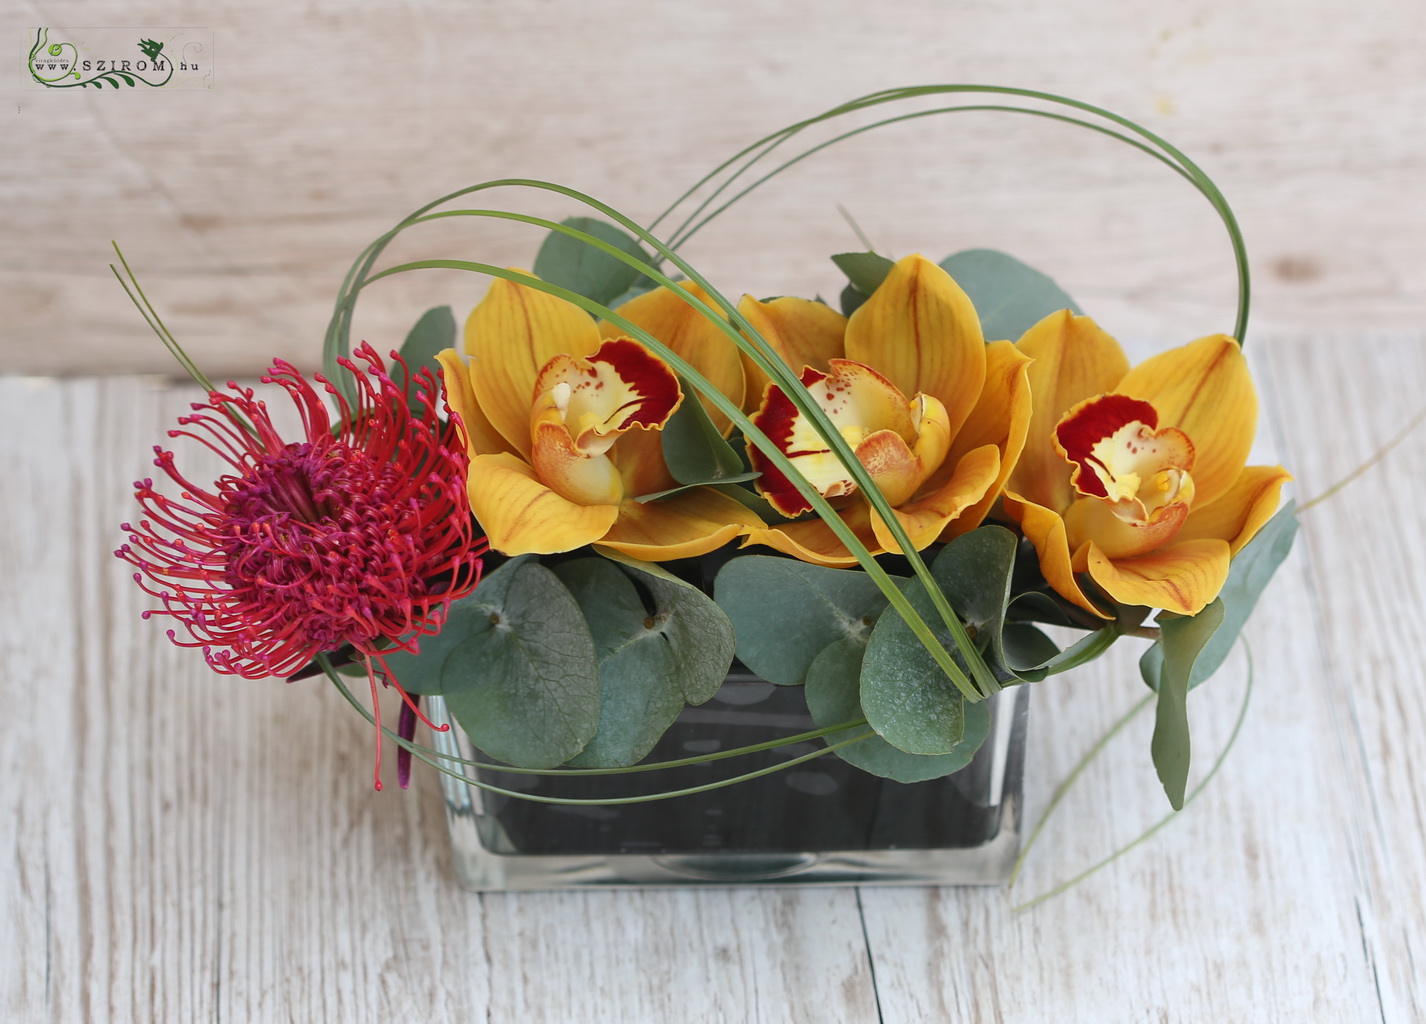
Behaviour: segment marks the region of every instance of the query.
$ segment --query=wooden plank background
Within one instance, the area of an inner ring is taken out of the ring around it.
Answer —
[[[1306,511],[1301,541],[1250,626],[1257,694],[1225,772],[1155,840],[1066,894],[1022,914],[1013,909],[1136,836],[1165,812],[1146,754],[1152,716],[1141,716],[1088,772],[1049,828],[1017,888],[669,891],[473,896],[454,887],[436,779],[421,776],[412,792],[370,790],[371,732],[326,686],[219,678],[137,616],[145,601],[110,552],[133,509],[126,482],[149,471],[143,450],[196,394],[138,377],[60,381],[0,377],[0,474],[12,498],[0,544],[0,701],[8,711],[0,737],[10,869],[0,874],[0,915],[20,926],[0,947],[0,1008],[6,1021],[397,1021],[784,1022],[1423,1021],[1422,983],[1426,725],[1422,704],[1426,555],[1415,510],[1426,500],[1426,433],[1411,437],[1345,495]],[[1426,337],[1419,335],[1265,336],[1249,349],[1264,389],[1266,446],[1298,472],[1300,493],[1316,495],[1359,463],[1420,409]],[[1035,819],[1076,760],[1142,692],[1131,643],[1100,662],[1036,689],[1027,774],[1028,814]],[[1198,778],[1227,738],[1247,680],[1243,655],[1191,700]]]
[[[646,219],[715,161],[768,130],[874,88],[928,81],[986,81],[1068,92],[1142,120],[1200,159],[1239,209],[1258,273],[1251,353],[1264,393],[1266,443],[1313,496],[1361,462],[1419,410],[1426,381],[1425,6],[1413,0],[1256,0],[1248,4],[1078,0],[1031,9],[938,0],[691,4],[662,0],[414,0],[407,4],[120,4],[95,0],[11,6],[2,17],[15,58],[0,80],[9,128],[0,151],[0,368],[73,380],[0,378],[0,478],[7,482],[0,554],[1,821],[11,864],[0,876],[0,914],[19,925],[0,945],[0,1016],[7,1021],[1014,1021],[1423,1021],[1426,715],[1423,710],[1426,443],[1416,434],[1350,492],[1307,513],[1299,546],[1251,627],[1258,690],[1241,742],[1212,788],[1151,843],[1066,895],[1020,915],[1011,909],[1140,832],[1163,810],[1147,761],[1147,717],[1111,745],[1052,824],[1018,888],[471,895],[454,889],[434,779],[404,795],[369,791],[370,733],[323,687],[223,680],[166,641],[111,551],[149,448],[193,393],[117,372],[173,372],[107,272],[109,238],[119,239],[171,326],[212,374],[253,373],[275,354],[311,367],[338,280],[359,248],[428,197],[512,172],[567,182]],[[854,246],[840,202],[887,252],[1003,247],[1046,269],[1131,347],[1142,350],[1226,328],[1232,302],[1227,247],[1207,207],[1158,166],[1064,128],[971,118],[845,150],[732,215],[688,252],[731,292],[830,292],[838,278],[822,254]],[[27,91],[26,26],[205,24],[215,32],[215,89],[206,95]],[[1034,818],[1074,762],[1141,691],[1131,649],[1035,693],[1027,798]],[[393,343],[428,304],[471,305],[480,286],[438,273],[373,291],[357,318],[362,336]],[[401,252],[529,263],[531,234],[437,230]],[[1199,774],[1230,729],[1246,672],[1242,659],[1193,701]]]
[[[1166,6],[1156,0],[1075,0],[1023,9],[961,0],[774,0],[698,4],[663,0],[414,0],[397,8],[377,3],[156,4],[93,0],[8,6],[3,24],[16,54],[30,26],[202,24],[215,34],[212,92],[29,90],[21,58],[2,76],[7,145],[0,148],[1,365],[13,373],[172,372],[172,364],[109,276],[109,239],[118,239],[176,333],[214,375],[259,371],[274,354],[310,367],[343,272],[363,246],[423,202],[465,185],[514,174],[549,179],[583,189],[646,221],[703,172],[762,134],[876,88],[930,82],[993,82],[1067,93],[1141,120],[1201,160],[1239,209],[1258,275],[1257,325],[1263,330],[1412,329],[1426,318],[1426,71],[1426,7],[1417,0],[1262,0]],[[840,278],[824,254],[858,247],[835,207],[844,204],[880,248],[895,253],[1002,247],[1047,270],[1118,333],[1164,344],[1231,327],[1231,267],[1223,234],[1203,200],[1154,162],[1076,129],[988,114],[892,129],[813,161],[731,215],[687,252],[728,291],[758,294],[832,292]],[[360,310],[358,332],[382,346],[398,340],[424,307],[446,301],[468,309],[484,286],[467,276],[436,273],[381,284]],[[527,228],[465,225],[428,229],[399,252],[529,264],[537,240]],[[569,216],[570,204],[511,199],[535,212]]]

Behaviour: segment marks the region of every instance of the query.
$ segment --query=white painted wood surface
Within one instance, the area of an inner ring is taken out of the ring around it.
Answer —
[[[416,0],[400,5],[324,0],[183,0],[159,6],[124,0],[59,0],[6,5],[0,24],[8,44],[0,88],[6,140],[0,151],[0,363],[8,373],[172,372],[172,367],[108,274],[109,239],[119,240],[174,330],[213,375],[259,372],[275,354],[309,367],[343,272],[362,247],[420,204],[459,187],[511,174],[545,178],[583,189],[646,221],[705,170],[765,133],[877,88],[928,82],[985,82],[1065,92],[1145,122],[1205,164],[1240,212],[1258,273],[1258,325],[1278,330],[1413,329],[1426,320],[1426,116],[1426,5],[1417,0],[1202,0],[1073,0],[1018,6],[960,0],[719,0]],[[1224,237],[1207,205],[1159,165],[1078,129],[984,114],[898,128],[818,158],[727,218],[688,252],[715,279],[757,295],[832,292],[841,280],[824,255],[857,247],[835,206],[844,204],[880,247],[899,254],[989,246],[1014,252],[1053,275],[1121,332],[1164,345],[1224,329],[1232,282]],[[21,54],[27,26],[154,25],[203,25],[214,33],[212,92],[28,90]],[[482,285],[435,273],[384,283],[358,316],[358,332],[385,348],[404,335],[418,310],[446,301],[469,307]],[[430,226],[400,253],[529,264],[536,238],[519,226]],[[528,209],[560,217],[580,212],[569,203],[530,202]]]
[[[145,452],[193,394],[143,378],[41,380],[0,378],[0,478],[6,482],[5,528],[0,533],[0,773],[9,865],[0,874],[0,916],[12,923],[0,949],[0,1017],[6,1021],[585,1022],[822,1022],[1426,1021],[1423,919],[1426,599],[1426,553],[1419,510],[1426,501],[1426,430],[1411,438],[1346,494],[1306,512],[1301,540],[1250,627],[1258,685],[1245,730],[1222,775],[1158,838],[1062,896],[1019,915],[1012,909],[1130,839],[1165,810],[1147,759],[1149,715],[1115,741],[1054,818],[1017,889],[664,891],[474,896],[453,886],[436,781],[425,776],[411,792],[370,790],[370,731],[324,686],[220,679],[137,616],[144,602],[111,551],[133,510],[127,482],[148,472]],[[1363,460],[1421,407],[1426,335],[1258,336],[1248,347],[1263,384],[1267,441],[1298,474],[1300,495],[1315,495]],[[1038,689],[1032,719],[1027,803],[1033,819],[1072,764],[1142,689],[1131,649]],[[1199,774],[1228,734],[1245,681],[1238,654],[1223,675],[1191,699]]]

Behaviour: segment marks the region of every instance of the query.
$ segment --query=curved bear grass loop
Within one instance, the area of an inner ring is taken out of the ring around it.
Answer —
[[[975,700],[1000,688],[873,480],[789,367],[739,314],[735,306],[672,249],[754,189],[800,161],[840,141],[889,124],[941,113],[989,110],[1027,114],[1072,123],[1110,136],[1153,156],[1190,181],[1209,200],[1224,223],[1233,245],[1239,285],[1238,313],[1233,335],[1242,343],[1250,301],[1250,277],[1241,233],[1229,206],[1212,180],[1181,151],[1133,121],[1088,103],[1034,90],[978,85],[942,85],[885,90],[856,99],[769,135],[740,151],[690,188],[653,222],[654,227],[739,161],[744,161],[693,210],[667,244],[609,206],[565,186],[528,179],[502,179],[464,188],[423,206],[363,250],[344,279],[324,344],[324,368],[339,388],[348,382],[336,370],[338,356],[346,353],[355,300],[362,289],[380,278],[412,270],[439,268],[478,272],[520,283],[570,301],[624,329],[660,355],[727,416],[786,475],[854,555],[967,699]],[[667,288],[674,283],[657,269],[666,259],[706,291],[723,315],[680,288],[673,291],[723,332],[782,388],[823,437],[887,525],[929,594],[978,685],[974,686],[887,575],[821,496],[751,422],[704,378],[663,345],[601,304],[524,274],[470,261],[442,260],[415,261],[372,274],[377,259],[391,241],[410,226],[447,216],[476,216],[514,220],[562,233],[607,253]],[[843,133],[806,150],[757,179],[706,215],[707,206],[767,155],[800,132],[821,122],[884,104],[929,95],[980,93],[1028,98],[1081,110],[1127,129],[1139,139],[1077,117],[1013,105],[981,104],[938,108],[884,119]],[[461,196],[501,187],[532,188],[566,195],[610,217],[655,250],[659,256],[652,265],[580,230],[527,215],[488,210],[432,211]]]
[[[455,260],[427,260],[401,264],[370,276],[365,285],[396,274],[423,269],[453,269],[481,273],[522,284],[559,297],[610,321],[661,357],[742,430],[749,443],[756,445],[793,483],[863,567],[967,700],[976,701],[999,688],[959,619],[913,546],[880,490],[821,410],[802,389],[799,395],[790,382],[785,389],[794,403],[811,419],[883,517],[930,594],[960,652],[983,689],[978,690],[947,651],[896,584],[834,510],[762,431],[732,402],[682,358],[646,332],[612,310],[581,295],[523,273],[476,262]],[[785,361],[774,362],[738,335],[735,327],[714,314],[708,306],[687,291],[675,288],[674,292],[726,332],[774,379],[791,375]],[[503,211],[467,211],[528,222],[602,245],[598,239],[566,226]],[[650,276],[669,287],[673,282],[649,267]],[[632,266],[647,267],[635,257],[627,258]]]
[[[1109,137],[1137,149],[1162,163],[1193,185],[1193,176],[1172,160],[1149,145],[1113,129],[1081,118],[1039,109],[1005,104],[975,104],[934,108],[884,119],[844,132],[807,149],[754,180],[721,204],[694,222],[695,212],[668,241],[671,247],[676,248],[684,244],[703,227],[744,197],[779,174],[813,155],[842,141],[885,126],[942,114],[973,112],[994,112],[1023,114],[1074,125]]]
[[[1175,167],[1210,202],[1226,228],[1233,250],[1238,283],[1238,302],[1233,337],[1244,343],[1250,308],[1251,282],[1245,246],[1237,220],[1217,185],[1193,160],[1160,136],[1129,119],[1098,106],[1048,92],[1012,87],[977,84],[947,84],[887,89],[863,96],[770,134],[734,154],[689,188],[649,225],[654,229],[703,189],[725,176],[672,233],[671,238],[682,242],[692,232],[688,230],[713,201],[766,156],[799,133],[822,122],[885,104],[932,96],[975,94],[1016,97],[1072,108],[1122,127],[1148,146],[1127,137],[1076,118],[1066,118],[1040,111],[1040,116],[1055,117],[1109,135],[1142,150],[1150,147],[1164,161]],[[773,175],[764,176],[715,211],[720,212]],[[1033,113],[1029,108],[1006,108],[1007,112]],[[787,163],[784,167],[824,147],[820,146]],[[892,123],[904,118],[891,118],[866,128]],[[936,112],[952,112],[966,108],[944,108]]]

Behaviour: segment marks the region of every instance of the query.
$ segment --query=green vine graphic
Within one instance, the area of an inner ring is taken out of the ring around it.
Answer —
[[[49,88],[94,87],[101,90],[106,83],[117,90],[122,82],[130,87],[135,87],[139,82],[152,87],[164,86],[173,78],[174,61],[162,57],[163,43],[148,39],[141,39],[136,45],[156,72],[167,66],[167,75],[159,81],[150,80],[136,70],[125,68],[103,68],[104,61],[97,62],[102,68],[88,79],[81,77],[79,51],[73,43],[67,42],[49,44],[48,39],[48,28],[41,28],[36,31],[36,38],[29,55],[29,68],[34,79]]]

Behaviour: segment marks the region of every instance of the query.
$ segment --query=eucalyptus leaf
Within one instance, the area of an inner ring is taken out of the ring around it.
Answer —
[[[1190,760],[1190,743],[1186,704],[1189,683],[1195,663],[1224,619],[1224,606],[1221,600],[1215,600],[1195,616],[1159,615],[1161,635],[1157,645],[1163,652],[1163,665],[1160,672],[1154,733],[1151,742],[1151,754],[1157,773],[1174,810],[1182,809]]]
[[[842,290],[839,301],[842,314],[849,317],[867,301],[870,296],[861,292],[853,285],[849,283]]]
[[[805,680],[809,666],[821,651],[837,639],[865,636],[887,604],[886,598],[864,571],[827,568],[785,558],[752,555],[733,558],[720,570],[715,581],[715,599],[731,621],[737,636],[737,655],[749,669],[766,680],[783,685],[799,685]]]
[[[863,295],[870,296],[881,284],[894,266],[894,262],[889,258],[873,252],[858,252],[833,255],[831,259],[846,276],[853,287]]]
[[[870,638],[862,670],[861,705],[874,729],[896,747],[913,754],[948,754],[961,742],[965,719],[962,695],[900,614],[889,608],[880,616]],[[1013,534],[1001,527],[989,526],[974,530],[948,543],[931,565],[931,574],[982,650],[990,650],[989,664],[1003,682],[1018,678],[1007,662],[1002,635],[1017,542]],[[954,644],[919,579],[907,582],[902,591],[948,650],[959,660]]]
[[[1219,596],[1224,608],[1222,623],[1197,658],[1188,684],[1190,689],[1207,680],[1223,664],[1276,569],[1290,552],[1298,527],[1294,502],[1288,502],[1232,560],[1227,580]],[[1163,650],[1156,644],[1146,651],[1140,661],[1141,675],[1151,688],[1158,690],[1163,661]]]
[[[742,459],[713,423],[695,391],[680,379],[684,399],[661,430],[662,454],[669,471],[678,483],[689,486],[746,479],[747,468]]]
[[[410,331],[399,351],[401,356],[414,375],[422,369],[428,368],[435,372],[437,365],[435,357],[438,352],[455,347],[457,330],[456,322],[450,306],[434,307],[424,313]],[[399,388],[405,388],[407,384],[406,370],[398,363],[388,368],[393,382]]]
[[[581,607],[592,636],[599,662],[600,702],[598,728],[582,752],[568,763],[580,767],[618,767],[636,763],[647,754],[688,703],[700,704],[712,697],[726,678],[736,643],[731,625],[721,610],[704,593],[658,574],[645,574],[596,556],[563,563],[554,569]],[[630,578],[636,576],[648,595],[648,604]]]
[[[520,767],[545,768],[562,764],[582,750],[594,734],[599,721],[600,678],[594,644],[583,614],[565,585],[548,569],[532,561],[509,563],[478,587],[472,597],[484,616],[474,618],[461,641],[451,649],[442,666],[441,683],[451,713],[479,748],[492,757]],[[498,587],[488,586],[500,574],[508,574]]]
[[[877,735],[862,739],[835,752],[843,760],[871,774],[905,783],[912,783],[943,777],[964,768],[988,735],[990,718],[987,704],[981,703],[965,706],[965,723],[961,741],[951,752],[938,755],[916,755],[900,750]],[[866,644],[854,637],[844,637],[827,646],[814,660],[807,673],[806,700],[815,723],[821,728],[862,717],[859,695],[861,667]],[[857,727],[847,731],[830,734],[824,741],[831,745],[848,738],[864,727]]]
[[[637,270],[609,254],[575,238],[553,231],[546,238],[535,259],[533,271],[541,280],[567,288],[606,306],[647,279]],[[645,261],[649,257],[636,239],[622,229],[606,221],[590,217],[572,217],[561,223],[591,235]]]
[[[1051,278],[1002,252],[986,249],[975,249],[954,254],[940,263],[971,299],[980,317],[984,336],[987,341],[1006,339],[1017,340],[1032,326],[1050,314],[1063,309],[1080,312],[1074,302]]]
[[[492,608],[501,605],[506,599],[508,589],[520,568],[533,560],[534,556],[522,555],[507,561],[498,569],[484,576],[475,591],[445,607],[445,621],[440,632],[420,638],[419,653],[395,652],[385,657],[388,668],[406,691],[413,694],[445,695],[453,691],[446,689],[447,684],[456,689],[476,684],[473,676],[453,675],[448,681],[442,677],[445,660],[454,649],[470,636],[488,629]]]

